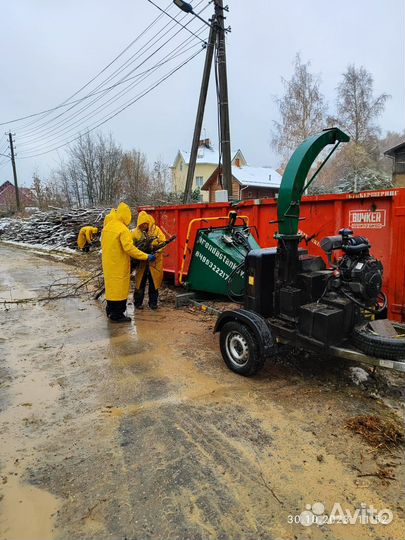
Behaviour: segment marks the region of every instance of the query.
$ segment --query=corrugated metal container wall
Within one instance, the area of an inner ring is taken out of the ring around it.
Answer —
[[[356,235],[367,236],[372,246],[371,253],[384,264],[384,289],[388,296],[390,308],[390,317],[395,320],[405,320],[405,188],[391,190],[362,192],[357,194],[327,195],[302,198],[300,230],[309,237],[313,237],[308,246],[309,252],[315,255],[326,256],[319,246],[319,241],[325,236],[337,234],[340,228],[351,227]],[[151,213],[157,222],[170,235],[177,234],[177,241],[166,248],[164,262],[165,271],[174,274],[175,283],[178,285],[188,227],[191,219],[226,216],[233,207],[228,203],[199,204],[141,208]],[[238,214],[249,216],[249,224],[257,227],[259,244],[263,247],[275,246],[274,234],[278,225],[268,223],[277,219],[277,202],[273,199],[256,200],[244,201],[237,206]],[[211,226],[224,224],[224,220],[195,223],[189,242],[185,268],[187,270],[197,228],[205,228]]]

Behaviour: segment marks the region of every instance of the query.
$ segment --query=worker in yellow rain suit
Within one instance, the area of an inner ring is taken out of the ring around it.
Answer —
[[[80,249],[87,252],[93,242],[95,236],[98,232],[98,228],[90,226],[85,226],[80,229],[79,234],[77,240],[77,244]]]
[[[105,286],[105,295],[107,303],[107,315],[112,322],[129,322],[131,319],[125,316],[126,304],[130,286],[130,257],[143,261],[148,261],[153,262],[156,257],[152,254],[148,255],[134,246],[128,226],[130,224],[132,217],[130,208],[124,203],[120,203],[116,211],[112,212],[106,217],[101,239],[102,253],[102,263]]]
[[[154,310],[158,308],[158,289],[160,288],[163,278],[163,252],[157,251],[155,262],[145,261],[141,261],[138,265],[136,271],[134,298],[134,305],[135,309],[142,309],[145,291],[147,281],[149,285],[148,293],[149,299],[149,307]],[[157,226],[153,217],[142,210],[138,215],[137,226],[131,233],[135,245],[149,253],[153,252],[160,243],[165,241],[166,237],[159,227]]]
[[[110,212],[105,216],[103,224],[103,227],[105,227],[109,221],[110,221],[116,217],[116,211],[113,207]]]

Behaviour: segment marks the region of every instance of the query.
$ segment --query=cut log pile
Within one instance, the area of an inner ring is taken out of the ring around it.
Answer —
[[[96,209],[63,209],[53,210],[46,212],[38,212],[28,218],[19,219],[9,218],[0,219],[0,240],[6,240],[46,246],[54,248],[67,248],[77,249],[77,237],[81,227],[89,225],[102,228],[104,218],[110,209]]]

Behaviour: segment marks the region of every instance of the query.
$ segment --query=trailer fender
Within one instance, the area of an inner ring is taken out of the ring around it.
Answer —
[[[252,332],[260,348],[260,351],[263,356],[268,357],[275,353],[276,347],[276,342],[273,336],[270,328],[266,320],[257,313],[243,309],[232,311],[225,311],[220,314],[216,322],[214,329],[214,333],[220,332],[221,329],[227,322],[236,321],[247,326]]]

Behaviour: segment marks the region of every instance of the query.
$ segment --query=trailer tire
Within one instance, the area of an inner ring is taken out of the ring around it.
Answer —
[[[371,356],[378,357],[385,359],[396,360],[405,358],[405,325],[393,322],[393,325],[399,334],[398,338],[393,338],[377,335],[371,332],[367,323],[361,325],[354,328],[352,335],[353,344],[357,346],[361,351]]]
[[[227,367],[234,372],[244,376],[249,376],[258,372],[263,366],[265,359],[260,353],[260,348],[252,333],[246,325],[236,321],[232,321],[224,324],[220,331],[220,347],[222,356]]]

